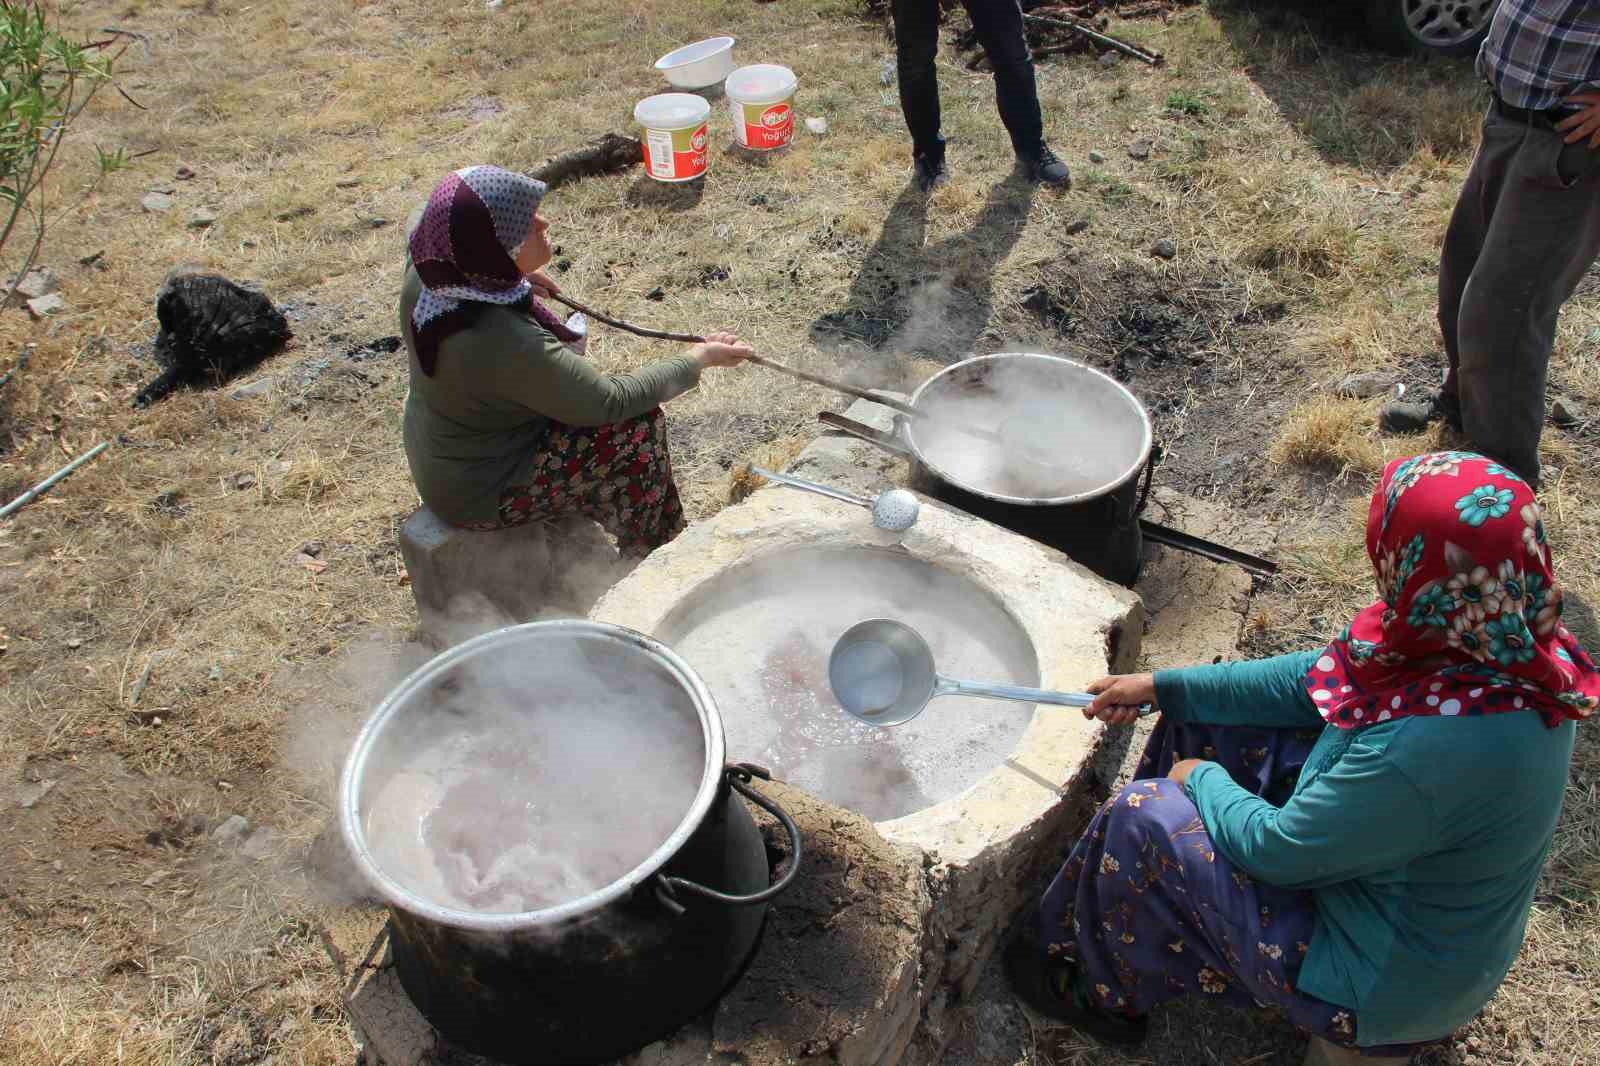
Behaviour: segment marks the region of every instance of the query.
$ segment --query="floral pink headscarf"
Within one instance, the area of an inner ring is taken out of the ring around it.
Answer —
[[[1361,612],[1315,663],[1303,682],[1324,719],[1348,730],[1410,715],[1472,716],[1529,709],[1538,711],[1550,727],[1592,715],[1600,698],[1600,671],[1562,623],[1563,593],[1554,573],[1539,506],[1530,487],[1514,473],[1482,456],[1465,452],[1441,452],[1390,463],[1373,497],[1368,517],[1367,550],[1375,568],[1380,600]]]

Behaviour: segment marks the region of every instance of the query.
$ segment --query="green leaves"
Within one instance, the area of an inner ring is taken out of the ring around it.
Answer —
[[[123,47],[116,36],[79,45],[52,27],[39,0],[0,0],[0,205],[0,219],[0,256],[22,218],[27,217],[34,240],[18,275],[30,267],[43,237],[46,218],[42,184],[70,127],[101,86],[108,84]],[[96,158],[101,176],[121,168],[127,162],[124,149],[108,151],[96,147]]]

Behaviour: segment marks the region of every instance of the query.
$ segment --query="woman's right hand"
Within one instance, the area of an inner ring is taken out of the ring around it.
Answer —
[[[702,370],[711,367],[726,367],[735,365],[745,360],[754,353],[750,345],[740,342],[735,334],[727,332],[718,332],[707,335],[705,341],[693,346],[689,353],[696,361]]]
[[[1087,686],[1087,692],[1096,697],[1092,704],[1082,710],[1087,719],[1097,719],[1108,724],[1124,725],[1137,721],[1142,703],[1156,706],[1156,692],[1152,673],[1107,676]]]

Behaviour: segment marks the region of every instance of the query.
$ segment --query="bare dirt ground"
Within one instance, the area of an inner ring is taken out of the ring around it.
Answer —
[[[396,523],[415,506],[398,437],[404,364],[372,343],[393,335],[403,219],[444,171],[481,160],[524,169],[607,129],[627,130],[633,101],[657,88],[649,64],[673,45],[721,31],[739,37],[739,59],[785,61],[801,76],[800,114],[827,116],[829,129],[763,161],[717,151],[704,189],[663,189],[636,173],[584,181],[550,197],[557,276],[575,296],[631,319],[679,329],[736,328],[769,353],[879,386],[903,386],[969,350],[1075,351],[1125,380],[1151,406],[1166,453],[1157,482],[1227,504],[1274,531],[1287,574],[1256,596],[1245,653],[1316,643],[1369,595],[1357,514],[1384,457],[1431,448],[1436,437],[1379,438],[1374,423],[1380,399],[1337,400],[1330,385],[1357,370],[1416,386],[1435,381],[1441,364],[1431,298],[1439,239],[1474,144],[1483,94],[1467,65],[1381,57],[1327,4],[1224,1],[1110,26],[1169,58],[1161,70],[1077,54],[1040,62],[1050,140],[1075,170],[1070,193],[1036,192],[1016,182],[988,80],[948,52],[941,72],[955,181],[928,203],[907,193],[908,164],[883,27],[846,0],[543,3],[151,0],[59,4],[68,26],[137,31],[122,84],[143,110],[106,93],[65,154],[58,201],[89,183],[94,143],[142,154],[54,226],[43,260],[62,276],[67,311],[43,324],[14,309],[0,316],[0,353],[37,345],[30,364],[0,391],[0,497],[7,499],[102,439],[113,449],[0,530],[0,1063],[349,1063],[355,1048],[340,1006],[338,963],[374,929],[373,912],[342,905],[305,873],[349,725],[406,663],[413,610],[395,547]],[[1600,846],[1595,833],[1600,744],[1582,730],[1565,815],[1520,962],[1487,1012],[1430,1062],[1552,1066],[1600,1061]],[[142,413],[128,405],[152,366],[153,294],[169,269],[186,263],[260,283],[288,313],[297,341],[253,376],[272,383],[240,399],[227,387],[179,394]],[[726,503],[740,457],[792,449],[836,398],[754,370],[717,375],[671,406],[672,446],[693,516]],[[1161,1013],[1154,1043],[1135,1056],[1098,1049],[1062,1031],[1030,1030],[1021,1060],[1042,1063],[1291,1063],[1299,1044],[1270,1019],[1183,1006]],[[1595,644],[1598,436],[1586,421],[1547,433],[1550,522],[1582,639]],[[1588,282],[1563,315],[1551,390],[1600,411],[1600,283]],[[605,367],[625,369],[662,354],[662,346],[608,332],[590,350]],[[1017,1045],[976,1040],[973,1061],[1007,1061]],[[1022,1023],[997,997],[978,1027]],[[140,208],[150,190],[171,190],[170,211]]]

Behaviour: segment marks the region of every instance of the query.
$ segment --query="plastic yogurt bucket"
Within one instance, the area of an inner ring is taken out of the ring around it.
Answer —
[[[637,104],[634,111],[635,120],[643,129],[644,165],[649,176],[662,182],[682,182],[701,177],[707,171],[709,159],[707,149],[708,127],[711,105],[702,97],[686,93],[667,93],[648,97]]]
[[[792,141],[794,126],[793,100],[797,87],[796,75],[786,67],[769,64],[757,64],[739,68],[729,75],[724,87],[733,119],[736,142],[747,150],[766,151],[784,147]]]

